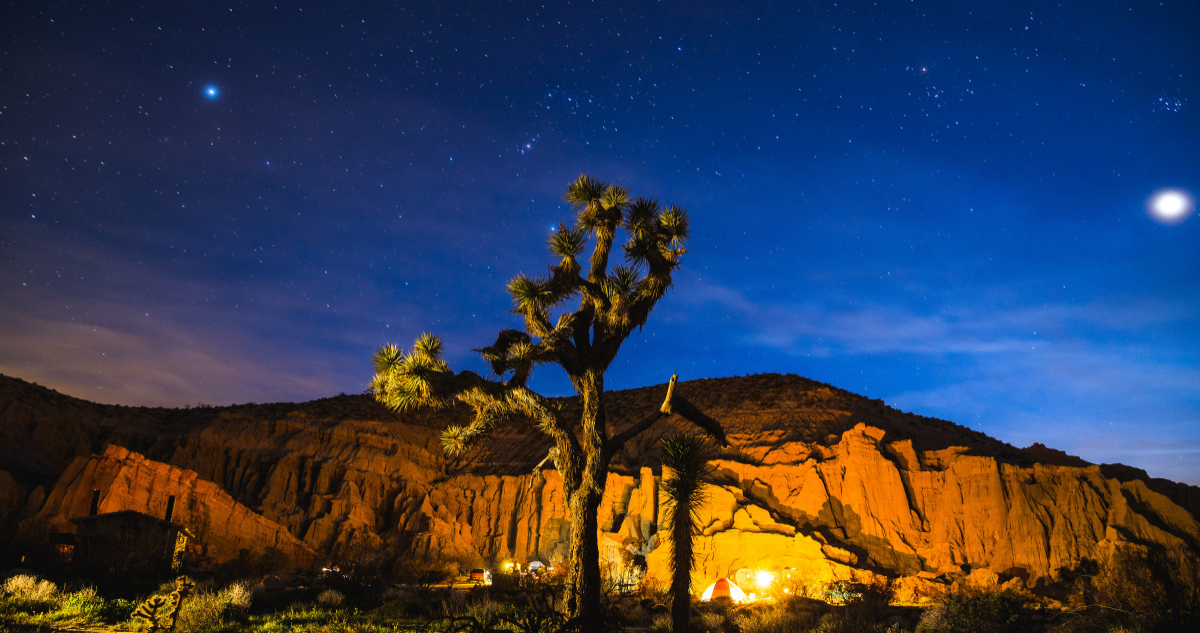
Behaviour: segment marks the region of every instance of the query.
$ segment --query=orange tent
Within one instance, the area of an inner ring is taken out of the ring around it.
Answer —
[[[742,602],[747,600],[747,596],[740,588],[727,578],[721,578],[707,588],[702,595],[702,601],[709,601],[720,598],[726,598],[730,599],[734,602]]]

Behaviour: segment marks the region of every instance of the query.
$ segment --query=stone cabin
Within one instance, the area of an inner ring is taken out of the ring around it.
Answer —
[[[69,520],[77,526],[71,560],[77,566],[113,572],[126,572],[165,575],[178,572],[182,564],[188,541],[193,536],[182,526],[170,521],[174,505],[174,496],[169,498],[165,517],[161,519],[141,512],[130,510],[98,514],[99,491],[94,491],[91,514]]]

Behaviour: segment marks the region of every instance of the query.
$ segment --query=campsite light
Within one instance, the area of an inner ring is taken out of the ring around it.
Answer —
[[[760,590],[765,590],[771,585],[774,580],[774,575],[771,571],[765,570],[760,570],[756,572],[755,579],[757,586]]]

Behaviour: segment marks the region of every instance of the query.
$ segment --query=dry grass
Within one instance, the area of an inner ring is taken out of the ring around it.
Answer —
[[[58,596],[58,590],[55,584],[47,580],[39,580],[36,576],[28,575],[17,575],[7,579],[3,586],[3,593],[12,599],[35,603],[55,600]]]

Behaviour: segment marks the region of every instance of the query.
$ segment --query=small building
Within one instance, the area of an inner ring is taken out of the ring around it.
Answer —
[[[188,541],[193,536],[182,526],[170,520],[174,505],[174,497],[169,498],[166,517],[162,519],[140,512],[128,510],[100,514],[96,513],[99,491],[94,492],[91,515],[70,519],[77,526],[71,563],[77,566],[113,573],[128,572],[165,575],[178,572],[182,564]]]

